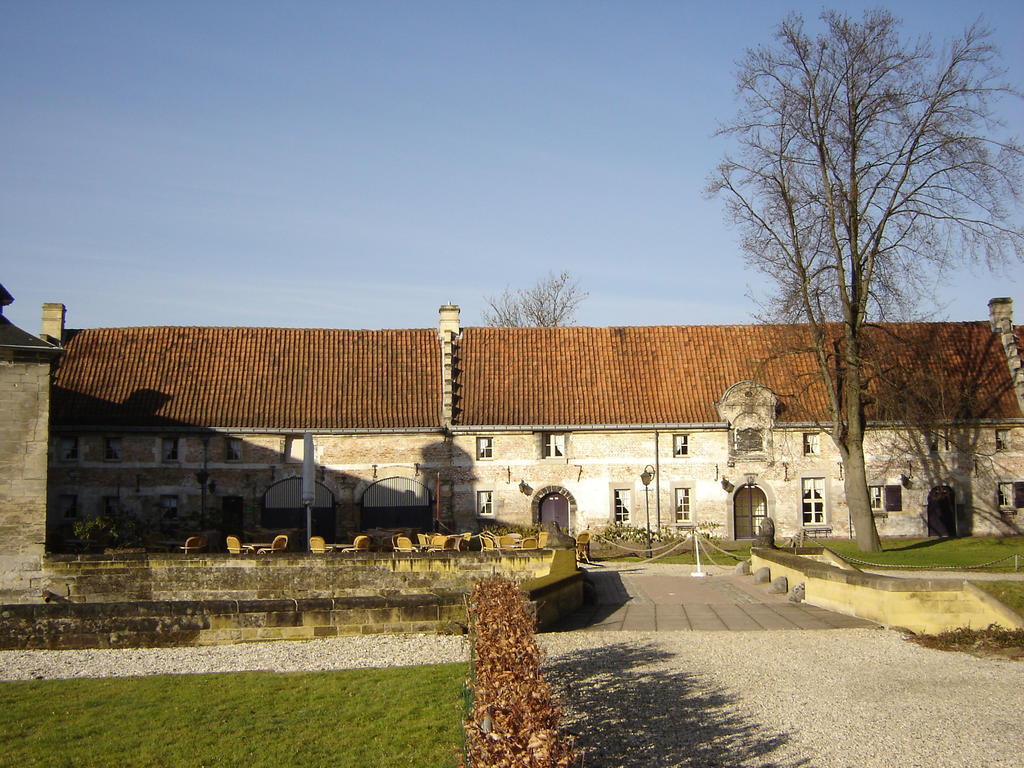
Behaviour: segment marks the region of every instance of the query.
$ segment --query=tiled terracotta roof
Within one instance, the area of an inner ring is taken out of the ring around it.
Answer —
[[[552,328],[469,328],[464,331],[460,351],[462,373],[460,425],[682,424],[720,422],[715,403],[730,385],[750,378],[769,387],[781,398],[780,422],[827,420],[826,400],[809,353],[794,354],[790,350],[808,345],[806,326],[669,326],[609,328],[572,327]],[[905,369],[923,369],[931,379],[938,378],[975,392],[972,415],[990,417],[1019,417],[1021,413],[1011,389],[1003,350],[985,323],[937,323],[929,324],[889,324],[873,336],[884,350],[875,356],[888,379]],[[913,341],[912,351],[891,352],[894,337]]]
[[[72,334],[56,376],[52,420],[55,425],[165,426],[186,425],[286,430],[439,427],[441,370],[435,330],[350,330],[165,327],[85,330]],[[470,426],[684,424],[720,422],[715,403],[731,385],[749,378],[770,387],[780,398],[780,422],[827,421],[826,400],[809,354],[791,352],[807,342],[806,326],[658,326],[613,328],[467,328],[458,343],[456,424]],[[873,394],[879,403],[868,415],[873,418],[893,419],[884,392],[914,387],[922,392],[923,408],[943,398],[943,414],[952,417],[1021,418],[1001,345],[986,323],[887,324],[872,334]]]
[[[436,330],[350,330],[198,327],[141,327],[77,331],[68,342],[55,381],[52,422],[56,425],[187,425],[292,429],[401,428],[437,426],[440,394],[439,353]]]

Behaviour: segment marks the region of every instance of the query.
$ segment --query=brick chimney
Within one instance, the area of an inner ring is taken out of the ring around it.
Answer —
[[[1024,412],[1024,371],[1013,322],[1013,298],[1003,297],[991,299],[988,304],[990,313],[990,322],[993,333],[997,334],[1003,346],[1006,356],[1012,382],[1020,408]]]
[[[62,347],[66,312],[66,306],[61,303],[43,303],[42,308],[42,323],[40,337],[43,340]]]
[[[447,428],[451,426],[457,414],[458,386],[457,382],[458,366],[456,340],[461,333],[460,320],[460,309],[458,305],[446,304],[439,307],[439,327],[438,332],[441,348],[441,365],[442,387],[441,419],[442,425]]]

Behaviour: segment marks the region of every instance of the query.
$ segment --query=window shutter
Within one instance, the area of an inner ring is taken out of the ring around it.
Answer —
[[[1024,482],[1015,482],[1013,485],[1013,501],[1014,507],[1019,509],[1024,508]]]
[[[885,511],[902,511],[902,489],[900,485],[885,485]]]

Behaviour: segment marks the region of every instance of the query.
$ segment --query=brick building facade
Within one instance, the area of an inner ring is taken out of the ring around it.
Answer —
[[[767,514],[783,537],[800,532],[849,534],[842,464],[829,435],[823,396],[808,355],[794,352],[805,329],[794,326],[679,326],[611,328],[461,328],[457,306],[443,306],[437,329],[358,331],[323,329],[215,328],[128,328],[55,331],[63,352],[54,364],[45,529],[54,550],[73,537],[74,521],[115,512],[141,520],[150,540],[173,539],[201,530],[255,537],[305,528],[297,497],[305,431],[314,436],[317,485],[313,531],[339,541],[360,528],[413,523],[474,530],[486,522],[527,525],[554,519],[574,531],[620,523],[685,528],[706,522],[727,538],[748,538]],[[881,535],[1002,534],[1020,532],[1018,509],[1024,507],[1024,384],[1020,368],[1021,329],[1013,327],[1010,300],[993,300],[989,322],[885,325],[879,332],[876,404],[866,449],[873,506]],[[899,389],[915,391],[917,409],[892,399]],[[39,528],[42,502],[37,492],[31,517]]]

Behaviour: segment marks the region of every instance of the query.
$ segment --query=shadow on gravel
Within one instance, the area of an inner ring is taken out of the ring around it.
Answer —
[[[562,726],[575,738],[577,748],[586,753],[582,764],[590,768],[673,768],[738,768],[745,765],[766,768],[795,768],[811,765],[807,759],[794,759],[788,750],[776,754],[791,738],[786,734],[770,730],[736,711],[737,698],[689,673],[649,669],[649,665],[668,661],[673,655],[651,646],[635,647],[621,643],[600,648],[583,650],[546,662],[544,674],[556,690],[565,709]]]
[[[607,571],[601,572],[587,571],[584,575],[586,584],[584,591],[584,605],[571,614],[542,631],[549,632],[557,632],[579,630],[599,623],[616,612],[631,599],[622,581],[619,571]]]

